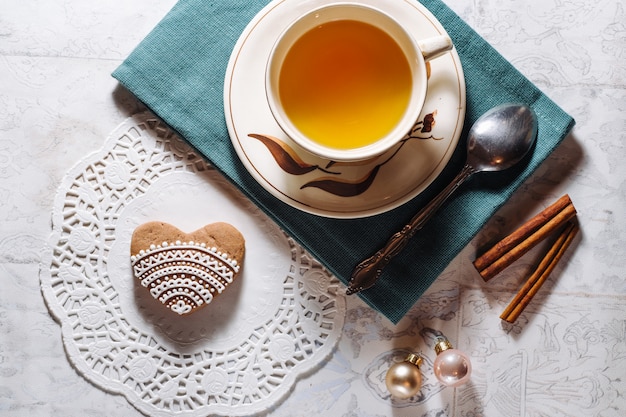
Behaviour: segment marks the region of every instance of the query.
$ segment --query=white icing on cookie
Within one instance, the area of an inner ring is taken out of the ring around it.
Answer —
[[[136,255],[131,256],[131,261],[135,275],[143,287],[148,288],[153,297],[175,312],[180,315],[188,314],[203,305],[211,302],[216,292],[220,293],[232,282],[239,269],[237,261],[224,252],[219,251],[214,247],[207,248],[207,244],[190,241],[186,242],[177,241],[173,243],[164,242],[159,245],[151,245],[148,250],[142,250]]]

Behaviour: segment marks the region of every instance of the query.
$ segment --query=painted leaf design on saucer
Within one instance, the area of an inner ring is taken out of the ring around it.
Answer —
[[[280,168],[288,174],[297,175],[305,175],[317,170],[334,176],[325,176],[316,178],[303,184],[300,188],[316,188],[341,197],[352,197],[362,194],[370,188],[381,168],[395,157],[408,141],[413,139],[426,140],[443,140],[432,135],[425,136],[422,134],[431,133],[436,123],[437,110],[427,114],[413,126],[412,130],[398,143],[396,147],[386,159],[376,165],[362,177],[355,180],[341,178],[341,172],[329,170],[333,168],[363,166],[369,165],[378,159],[378,157],[364,161],[351,162],[329,161],[324,167],[304,161],[295,150],[282,140],[269,135],[251,133],[247,136],[258,140],[264,144]]]
[[[374,167],[365,177],[353,182],[345,180],[326,177],[327,178],[320,178],[306,183],[300,188],[302,189],[310,187],[318,188],[338,196],[347,197],[355,196],[363,193],[370,187],[382,165],[380,164]]]
[[[267,148],[279,166],[286,172],[293,175],[302,175],[318,169],[327,172],[329,172],[317,165],[309,164],[302,160],[296,152],[288,145],[279,139],[272,136],[251,133],[248,136],[261,141]]]
[[[436,123],[435,116],[437,112],[435,111],[432,113],[426,114],[422,122],[421,133],[427,133],[431,132],[433,127]],[[420,124],[418,123],[415,125],[417,126]],[[415,126],[414,128],[413,132],[415,130]]]

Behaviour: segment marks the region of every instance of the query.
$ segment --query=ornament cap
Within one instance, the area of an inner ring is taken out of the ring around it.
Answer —
[[[449,349],[452,349],[453,347],[449,340],[444,337],[438,336],[435,340],[435,344],[434,349],[437,355]]]
[[[404,361],[412,364],[419,368],[421,365],[423,360],[421,356],[418,354],[410,353],[406,358]]]

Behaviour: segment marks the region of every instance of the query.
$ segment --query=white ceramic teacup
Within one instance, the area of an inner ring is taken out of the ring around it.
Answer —
[[[281,129],[297,144],[314,155],[334,161],[360,161],[380,155],[398,143],[412,128],[421,113],[427,90],[427,75],[426,62],[452,49],[450,37],[444,35],[417,41],[393,18],[379,9],[357,3],[341,2],[321,7],[301,16],[282,33],[272,49],[266,70],[266,92],[270,109]]]

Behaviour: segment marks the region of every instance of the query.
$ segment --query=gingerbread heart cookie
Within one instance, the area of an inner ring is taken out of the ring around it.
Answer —
[[[150,222],[136,227],[131,239],[130,255],[134,274],[143,287],[147,288],[152,296],[172,311],[180,315],[190,314],[210,303],[229,286],[238,275],[245,252],[245,240],[239,230],[227,223],[214,223],[188,234],[167,223],[161,222]]]

